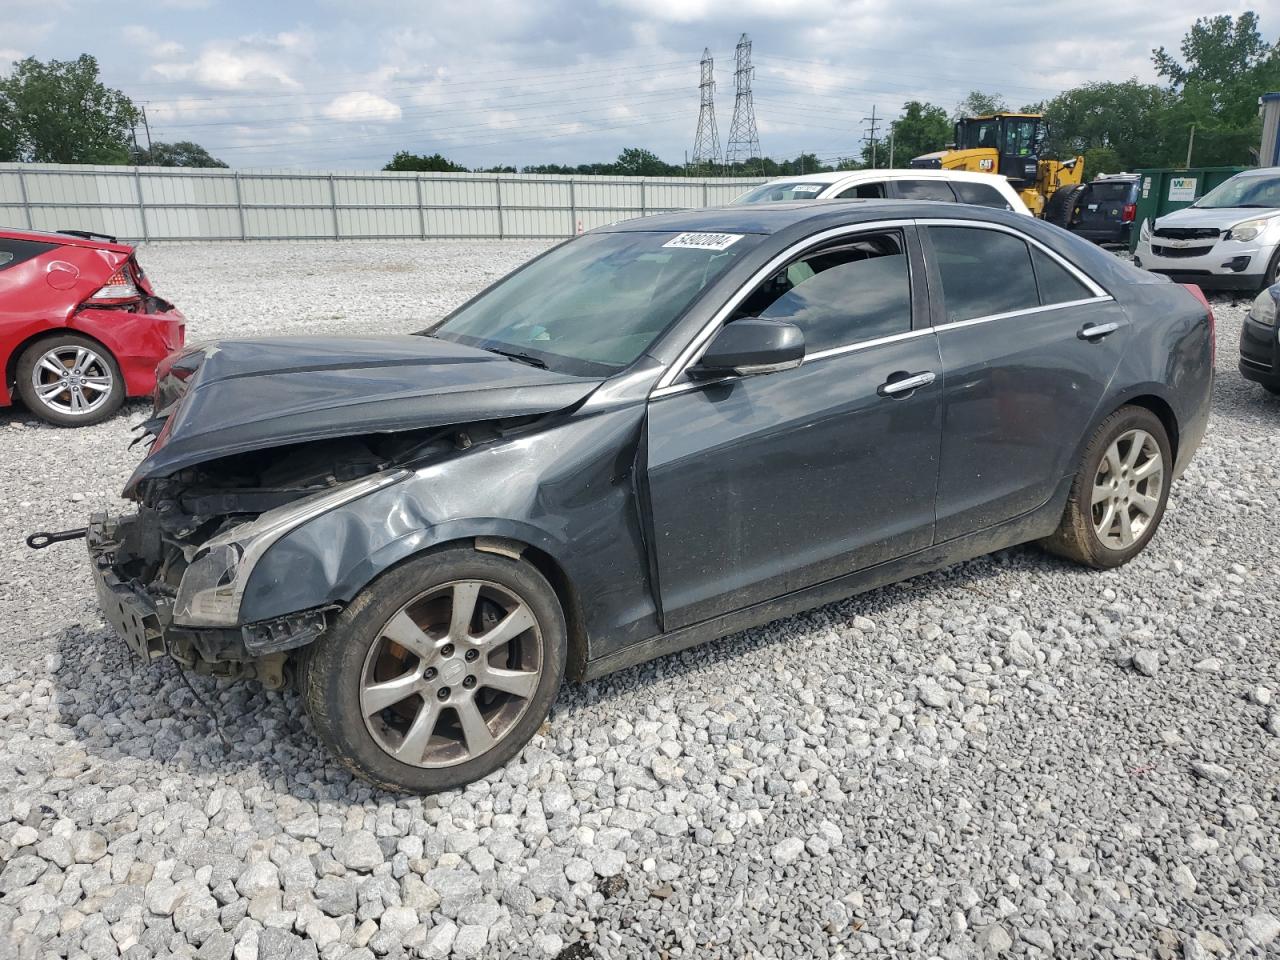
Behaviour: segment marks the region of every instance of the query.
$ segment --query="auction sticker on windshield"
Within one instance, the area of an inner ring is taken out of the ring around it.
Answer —
[[[724,250],[742,238],[742,235],[722,233],[708,233],[686,232],[678,235],[662,246],[670,248],[688,248],[718,251]]]

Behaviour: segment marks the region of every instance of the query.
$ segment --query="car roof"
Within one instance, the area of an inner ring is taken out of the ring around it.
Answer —
[[[770,180],[763,185],[777,186],[792,183],[817,183],[830,184],[847,181],[861,181],[895,179],[934,179],[967,180],[978,182],[989,182],[993,179],[1006,179],[998,174],[931,168],[879,168],[875,169],[820,172],[809,175],[791,175]]]
[[[1264,167],[1251,169],[1242,171],[1234,175],[1236,177],[1246,178],[1244,177],[1271,176],[1280,175],[1280,167],[1273,166],[1271,167]]]
[[[100,237],[85,237],[62,232],[0,227],[0,238],[18,240],[111,250],[116,252],[129,253],[133,251],[133,246]]]
[[[831,199],[734,205],[686,210],[615,222],[592,232],[708,232],[771,235],[809,221],[815,231],[825,227],[887,219],[936,218],[987,220],[1025,227],[1026,215],[975,205],[922,200]]]

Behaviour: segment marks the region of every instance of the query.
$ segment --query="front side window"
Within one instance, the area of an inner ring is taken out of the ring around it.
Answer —
[[[735,312],[734,319],[751,315],[796,324],[804,333],[807,354],[910,331],[912,326],[910,275],[903,236],[895,230],[845,240],[804,255],[776,273],[750,295]]]
[[[782,182],[765,184],[750,191],[733,200],[732,204],[739,205],[770,202],[779,202],[814,199],[828,185],[824,183],[808,182]]]
[[[895,183],[898,195],[901,199],[955,202],[956,196],[947,182],[940,180],[900,180]]]
[[[1040,303],[1028,244],[1018,237],[996,230],[962,227],[929,227],[942,284],[947,322],[956,322],[1038,307]]]
[[[633,363],[727,267],[760,243],[758,234],[620,232],[586,234],[559,246],[497,284],[426,332],[442,339],[474,346],[571,375],[605,377]]]

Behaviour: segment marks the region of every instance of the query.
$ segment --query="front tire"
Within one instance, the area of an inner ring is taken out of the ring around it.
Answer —
[[[564,676],[568,641],[564,616],[554,591],[538,570],[525,561],[458,546],[431,552],[391,570],[361,592],[306,654],[301,667],[304,703],[322,741],[350,769],[379,787],[423,794],[455,788],[483,777],[503,766],[527,743],[548,715]]]
[[[1054,191],[1046,203],[1043,214],[1043,219],[1065,229],[1069,228],[1074,217],[1076,203],[1082,195],[1085,188],[1084,184],[1076,184],[1061,187]]]
[[[16,370],[18,394],[29,410],[38,417],[56,426],[71,427],[92,425],[107,419],[121,407],[125,396],[125,385],[117,362],[101,344],[81,335],[68,332],[45,337],[29,345],[19,359]]]
[[[1166,508],[1173,467],[1171,447],[1164,425],[1156,415],[1143,407],[1123,406],[1107,418],[1095,431],[1074,481],[1057,531],[1042,543],[1048,550],[1087,566],[1102,569],[1123,565],[1143,550],[1158,528]]]

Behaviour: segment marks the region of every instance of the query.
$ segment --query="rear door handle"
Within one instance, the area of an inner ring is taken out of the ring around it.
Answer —
[[[1088,324],[1081,328],[1077,335],[1079,339],[1089,341],[1098,340],[1114,332],[1119,329],[1119,324],[1115,322],[1109,322],[1101,324]]]
[[[881,386],[878,391],[881,396],[897,396],[910,393],[919,388],[933,383],[936,378],[932,371],[927,371],[912,375],[895,374]],[[898,380],[893,377],[900,377]]]

